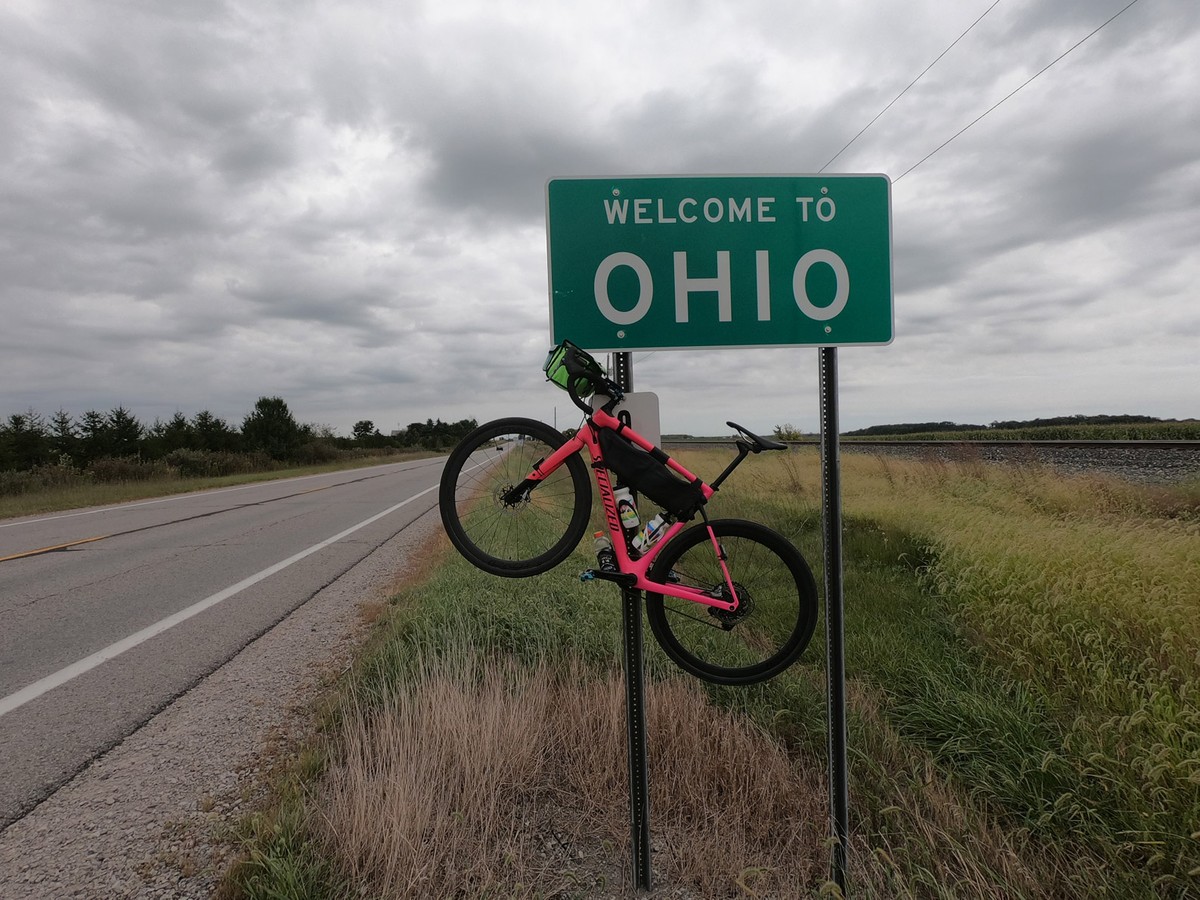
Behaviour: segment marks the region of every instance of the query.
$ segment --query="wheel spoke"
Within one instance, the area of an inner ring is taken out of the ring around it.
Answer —
[[[509,419],[487,424],[469,435],[448,459],[442,482],[439,501],[446,530],[456,548],[474,564],[494,574],[519,577],[547,570],[570,554],[585,532],[590,509],[590,492],[585,464],[575,455],[543,481],[536,484],[517,503],[505,503],[504,498],[532,472],[534,465],[550,456],[566,439],[548,425],[530,420]]]
[[[734,520],[710,522],[721,549],[739,606],[729,611],[659,594],[647,595],[647,608],[652,630],[667,654],[684,669],[702,678],[723,683],[746,684],[773,676],[792,662],[808,643],[816,623],[816,591],[810,570],[797,550],[778,533],[759,524]],[[656,561],[650,577],[661,582],[670,574],[673,580],[716,598],[729,598],[729,590],[706,527],[696,526],[678,535]]]

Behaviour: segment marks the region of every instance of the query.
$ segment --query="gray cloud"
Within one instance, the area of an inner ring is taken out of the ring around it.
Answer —
[[[7,7],[0,18],[0,411],[130,407],[145,418],[206,408],[237,422],[260,394],[282,394],[302,418],[346,430],[359,418],[397,424],[424,419],[568,409],[537,372],[548,342],[543,187],[548,176],[804,172],[818,169],[989,5],[839,3],[818,11],[777,0],[586,7],[540,2],[511,7],[461,0],[431,4],[142,2],[95,7]],[[1200,79],[1200,6],[1175,0],[1136,6],[892,188],[897,339],[892,346],[846,350],[847,423],[1126,411],[1186,417],[1195,410],[1196,244],[1200,236],[1200,124],[1193,112]],[[831,166],[831,171],[901,173],[1123,6],[1123,2],[1003,3]],[[663,395],[664,430],[718,431],[735,412],[752,427],[814,420],[815,354],[784,350],[638,354],[636,383]]]

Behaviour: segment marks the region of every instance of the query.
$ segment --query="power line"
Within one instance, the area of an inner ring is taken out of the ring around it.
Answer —
[[[905,171],[892,182],[897,182],[964,133],[1025,87],[1100,31],[1140,0],[1131,0],[1128,4],[1091,32],[1016,88],[945,141]]]
[[[818,175],[830,165],[885,113],[939,61],[981,21],[1001,0],[995,0],[991,6],[982,14],[929,64],[926,68],[878,113],[825,164],[818,171]]]

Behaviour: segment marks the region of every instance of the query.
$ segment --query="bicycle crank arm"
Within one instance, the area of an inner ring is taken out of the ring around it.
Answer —
[[[637,575],[618,572],[607,572],[595,569],[589,569],[580,574],[580,580],[584,582],[595,580],[602,580],[612,582],[620,585],[624,587],[632,587],[636,585],[637,581]]]

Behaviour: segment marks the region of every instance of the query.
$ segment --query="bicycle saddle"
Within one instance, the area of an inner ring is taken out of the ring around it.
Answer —
[[[750,440],[749,448],[751,452],[756,453],[766,450],[780,450],[788,448],[786,444],[772,439],[764,438],[754,433],[732,421],[727,421],[727,425],[731,427]]]

